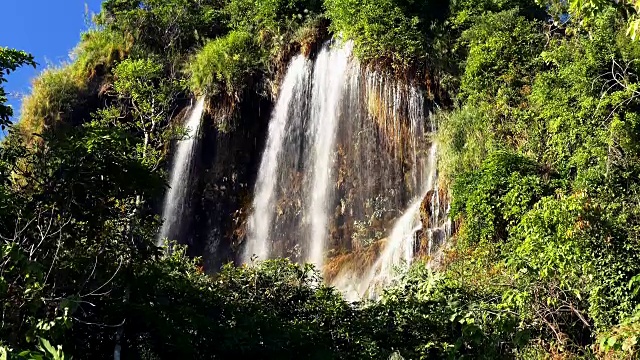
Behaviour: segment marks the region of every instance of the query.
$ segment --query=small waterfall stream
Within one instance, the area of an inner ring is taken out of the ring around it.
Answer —
[[[185,216],[186,211],[188,207],[187,198],[192,176],[191,176],[194,154],[197,145],[198,139],[204,107],[205,97],[200,97],[190,111],[189,116],[184,125],[187,132],[187,137],[178,142],[170,175],[170,187],[166,195],[162,212],[164,221],[158,236],[157,245],[161,247],[164,243],[165,239],[176,240],[181,233],[181,223]]]
[[[358,284],[359,288],[358,292],[360,296],[375,296],[381,288],[391,283],[396,277],[396,273],[402,267],[412,263],[414,259],[416,246],[417,234],[424,226],[420,218],[420,208],[425,197],[431,192],[437,197],[437,144],[433,143],[430,148],[426,168],[427,175],[420,195],[414,199],[404,213],[395,224],[389,236],[385,249],[370,270],[366,278]]]
[[[330,49],[328,43],[323,47],[315,62],[313,81],[313,89],[311,103],[311,132],[313,136],[312,170],[308,173],[311,186],[307,197],[310,228],[307,262],[314,264],[318,268],[322,268],[324,262],[326,243],[333,191],[332,178],[333,168],[332,164],[334,147],[343,96],[343,90],[347,76],[348,65],[351,54],[352,44],[350,43],[336,49]]]
[[[302,97],[305,93],[302,88],[308,80],[310,69],[310,63],[305,57],[298,55],[291,62],[281,88],[280,94],[272,115],[266,147],[261,163],[255,188],[255,193],[253,203],[253,211],[248,223],[248,235],[242,261],[249,263],[254,255],[261,260],[268,259],[271,253],[270,238],[272,230],[272,222],[276,212],[275,199],[280,165],[288,154],[282,152],[291,150],[286,146],[289,139],[287,135],[288,121],[301,118],[301,111]]]

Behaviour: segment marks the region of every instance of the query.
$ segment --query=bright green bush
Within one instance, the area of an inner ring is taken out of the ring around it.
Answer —
[[[103,30],[95,29],[87,32],[82,35],[82,40],[75,49],[73,53],[74,59],[73,67],[78,78],[92,78],[97,75],[103,75],[109,72],[116,63],[123,60],[129,53],[133,45],[132,39],[131,39],[119,32],[108,30]]]
[[[439,1],[414,2],[398,0],[386,0],[382,1],[374,0],[326,0],[327,17],[331,20],[331,27],[335,33],[340,34],[347,39],[355,40],[357,55],[366,60],[389,60],[394,64],[407,65],[416,60],[424,60],[429,54],[429,45],[434,36],[432,31],[445,17],[449,8]]]
[[[188,72],[191,78],[190,86],[192,91],[196,93],[204,93],[210,96],[215,96],[223,94],[229,96],[238,96],[244,89],[249,78],[261,70],[264,63],[262,50],[256,44],[252,35],[245,31],[238,30],[231,32],[224,37],[218,38],[209,42],[192,58],[188,68]]]
[[[43,133],[46,129],[54,129],[60,125],[69,125],[73,122],[74,112],[79,112],[84,103],[87,90],[85,80],[75,76],[73,67],[68,65],[60,68],[50,68],[45,70],[33,81],[31,94],[23,100],[20,116],[19,126],[21,131],[27,136]]]
[[[529,211],[534,204],[542,197],[549,194],[552,188],[548,181],[543,178],[542,169],[534,162],[520,155],[503,151],[490,153],[478,170],[468,172],[457,177],[453,187],[454,199],[451,207],[452,217],[463,216],[465,220],[465,240],[474,243],[486,241],[503,241],[507,240],[511,227],[517,224],[520,218]]]
[[[493,117],[490,109],[490,105],[485,103],[474,106],[468,106],[448,112],[442,112],[438,113],[439,125],[437,136],[439,147],[439,166],[442,179],[448,183],[459,174],[478,169],[487,155],[493,150],[499,148],[500,144],[496,142],[491,124]]]
[[[322,11],[322,1],[318,0],[266,0],[262,1],[244,0],[232,0],[224,7],[229,19],[230,26],[236,29],[240,29],[257,34],[265,31],[275,35],[287,30],[294,30],[304,22],[313,17],[319,15]]]

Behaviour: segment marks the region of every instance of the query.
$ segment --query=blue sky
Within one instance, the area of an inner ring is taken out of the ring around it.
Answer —
[[[101,0],[1,0],[2,19],[0,23],[0,45],[27,51],[34,56],[39,65],[35,70],[31,67],[24,67],[9,75],[5,88],[9,94],[9,104],[14,107],[14,118],[19,114],[21,96],[30,92],[31,80],[45,68],[68,60],[70,52],[80,40],[80,34],[88,28],[86,10],[90,12],[99,12]]]

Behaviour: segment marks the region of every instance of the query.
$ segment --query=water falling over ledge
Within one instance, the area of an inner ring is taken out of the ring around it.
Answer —
[[[178,141],[170,174],[170,187],[165,197],[162,215],[164,220],[158,236],[157,243],[158,247],[164,245],[165,239],[176,240],[178,236],[182,233],[181,224],[185,217],[189,205],[187,200],[190,186],[192,181],[192,172],[194,157],[194,152],[197,147],[198,139],[204,107],[205,97],[200,97],[194,106],[190,109],[188,117],[184,125],[186,129],[187,135],[185,139]]]
[[[291,62],[281,88],[281,91],[270,121],[268,138],[258,174],[253,202],[253,211],[248,224],[248,234],[243,256],[243,262],[248,263],[255,257],[261,260],[269,259],[272,250],[270,244],[271,234],[273,226],[272,222],[275,215],[275,200],[278,182],[279,170],[287,155],[286,151],[290,151],[291,133],[286,131],[292,127],[288,124],[290,120],[302,118],[302,103],[305,92],[303,88],[307,82],[310,75],[311,63],[304,56],[298,55]]]
[[[306,182],[311,185],[307,199],[309,230],[309,236],[307,262],[312,264],[321,269],[324,263],[329,221],[334,192],[333,179],[334,144],[336,139],[343,98],[343,91],[347,77],[348,66],[352,51],[353,43],[348,43],[336,49],[330,49],[328,45],[324,46],[315,62],[311,103],[311,133],[313,138],[312,147],[312,170],[306,174],[311,177]]]
[[[431,234],[431,227],[440,227],[445,211],[431,218],[428,225],[421,222],[421,209],[425,196],[438,196],[436,166],[436,145],[428,138],[435,129],[435,124],[427,124],[427,107],[423,93],[418,88],[362,66],[352,55],[352,43],[327,42],[313,61],[300,56],[291,61],[269,124],[269,134],[258,175],[242,261],[249,264],[256,256],[259,260],[283,257],[299,262],[312,263],[324,273],[326,281],[358,298],[390,282],[396,265],[413,261],[414,257],[423,255],[417,242],[418,233]]]

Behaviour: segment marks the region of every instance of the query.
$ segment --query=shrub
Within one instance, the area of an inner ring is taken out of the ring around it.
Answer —
[[[8,80],[4,78],[19,67],[25,65],[30,65],[35,68],[36,64],[34,60],[33,56],[23,51],[20,51],[3,47],[0,47],[0,128],[4,130],[11,122],[10,117],[13,116],[13,110],[11,106],[6,105],[7,100],[7,95],[3,85]]]
[[[399,0],[326,0],[325,4],[333,31],[355,41],[357,55],[366,60],[389,59],[395,64],[407,65],[413,61],[427,58],[430,42],[434,36],[433,30],[439,22],[443,21],[448,11],[447,5],[437,1],[414,2]]]
[[[48,129],[54,129],[60,125],[72,123],[75,118],[73,112],[79,112],[84,103],[86,88],[86,83],[74,76],[73,67],[68,65],[60,68],[50,68],[45,70],[33,81],[31,94],[23,100],[19,125],[21,132],[28,137],[32,134],[41,134]]]
[[[164,56],[173,55],[177,52],[183,52],[192,48],[205,38],[217,36],[224,30],[224,22],[220,11],[222,0],[203,0],[199,1],[185,0],[135,0],[131,1],[107,0],[102,5],[102,11],[96,18],[97,24],[135,39],[136,45],[145,51],[160,54]]]
[[[462,40],[468,47],[468,54],[465,64],[464,74],[461,79],[461,92],[463,96],[471,100],[490,97],[508,104],[519,99],[517,90],[532,83],[537,69],[536,59],[540,53],[544,44],[544,38],[541,31],[541,25],[518,15],[517,9],[492,14],[488,14],[483,16],[468,30],[463,33]]]
[[[500,146],[495,141],[491,127],[492,115],[486,104],[475,106],[468,106],[448,112],[442,112],[438,113],[439,125],[437,135],[439,147],[439,161],[438,165],[442,180],[447,183],[458,175],[478,168],[489,152]]]
[[[109,30],[94,29],[87,32],[82,35],[82,40],[74,50],[73,54],[75,58],[73,66],[74,70],[74,75],[78,78],[92,78],[97,75],[109,73],[112,67],[118,62],[123,60],[129,53],[133,45],[133,40],[122,33]]]
[[[543,173],[538,165],[529,159],[518,154],[504,151],[498,151],[490,154],[479,169],[459,176],[453,186],[453,194],[454,200],[451,206],[453,217],[464,215],[465,219],[465,239],[474,243],[485,241],[506,241],[512,226],[516,225],[518,221],[541,197],[550,193],[551,187],[548,181],[543,177]]]
[[[238,96],[246,86],[246,80],[252,75],[260,71],[264,61],[264,53],[256,44],[251,34],[245,31],[238,30],[230,32],[227,36],[210,41],[191,60],[188,70],[191,77],[191,90],[196,93],[205,93],[211,96],[224,94],[230,96]]]
[[[257,33],[267,31],[277,35],[285,30],[292,30],[310,18],[322,12],[322,2],[319,0],[264,0],[260,1],[248,0],[231,0],[225,8],[231,27]]]

